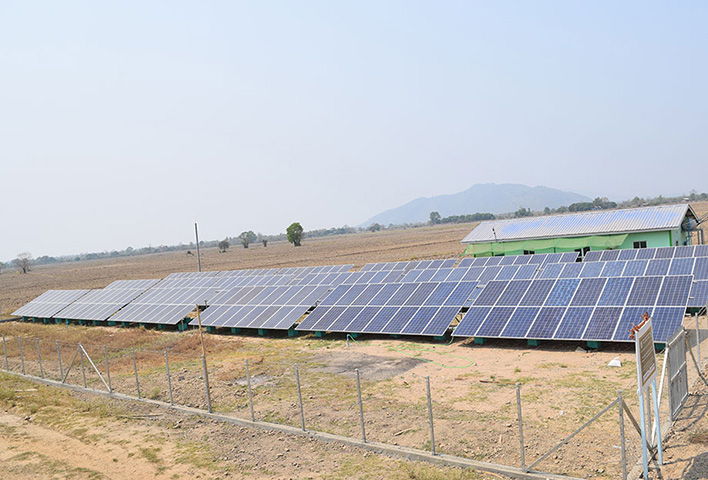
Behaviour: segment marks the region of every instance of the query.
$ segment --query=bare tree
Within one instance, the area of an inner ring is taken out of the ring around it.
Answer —
[[[24,252],[19,254],[18,254],[17,258],[13,260],[13,264],[20,269],[21,273],[25,274],[28,273],[33,262],[33,258],[30,252]]]

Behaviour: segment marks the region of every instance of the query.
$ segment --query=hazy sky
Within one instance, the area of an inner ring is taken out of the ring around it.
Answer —
[[[192,241],[194,220],[200,224],[200,239],[218,239],[248,230],[270,234],[282,232],[292,221],[300,221],[306,230],[357,223],[415,198],[461,191],[476,183],[517,183],[546,186],[615,199],[708,190],[708,61],[708,7],[706,2],[524,1],[288,1],[126,2],[0,0],[0,162],[2,182],[0,261],[29,250],[34,256],[70,254]]]

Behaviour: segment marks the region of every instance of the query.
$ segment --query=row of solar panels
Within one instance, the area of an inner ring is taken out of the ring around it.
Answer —
[[[477,301],[470,311],[507,307],[526,309],[521,296],[518,305],[507,305],[522,286],[519,282],[526,281],[531,291],[538,280],[550,280],[561,291],[561,284],[568,289],[575,283],[574,295],[587,290],[586,285],[606,283],[603,288],[609,292],[617,277],[634,283],[639,275],[678,273],[692,274],[697,278],[705,278],[706,259],[689,257],[702,254],[704,249],[680,247],[651,250],[653,260],[593,262],[575,263],[578,253],[495,257],[464,259],[457,268],[455,259],[418,262],[399,262],[368,264],[359,272],[342,272],[351,266],[305,267],[252,271],[173,274],[162,280],[115,282],[103,290],[60,292],[47,292],[14,314],[25,316],[149,323],[177,324],[193,310],[196,304],[210,305],[202,314],[205,325],[277,329],[289,329],[316,305],[298,326],[298,330],[311,330],[432,335],[443,335],[463,308]],[[703,305],[708,297],[708,280],[692,283],[689,304]],[[488,300],[479,300],[492,296],[500,280],[506,281],[503,302],[490,305]],[[588,308],[592,310],[606,308],[603,304],[580,306],[572,295],[565,309]],[[535,313],[545,319],[547,309],[562,308],[553,304],[540,303],[529,308],[539,308]],[[649,305],[636,306],[631,303],[611,308],[648,308]],[[662,299],[655,312],[666,314]],[[576,280],[574,282],[554,282],[555,278]],[[463,336],[465,330],[458,327],[454,335]],[[110,295],[106,291],[116,289],[126,291]],[[681,284],[691,286],[690,275]],[[441,300],[452,289],[458,292]],[[461,322],[475,318],[468,313]],[[507,310],[494,310],[517,315]],[[521,310],[528,317],[531,311]]]

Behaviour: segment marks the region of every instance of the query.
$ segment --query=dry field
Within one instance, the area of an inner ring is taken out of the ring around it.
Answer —
[[[306,424],[310,429],[356,437],[360,436],[354,368],[360,370],[368,440],[429,449],[425,377],[431,377],[436,443],[439,452],[515,466],[520,461],[514,382],[521,383],[527,463],[531,462],[616,398],[621,388],[634,413],[637,409],[634,353],[625,346],[606,346],[601,351],[576,352],[577,343],[544,343],[532,349],[522,342],[500,341],[479,346],[459,341],[451,343],[367,336],[348,343],[343,336],[280,338],[250,336],[206,335],[214,411],[242,418],[249,418],[244,359],[250,360],[256,419],[300,426],[294,370],[297,363],[301,376]],[[497,478],[400,460],[335,445],[200,420],[161,408],[67,392],[0,374],[0,458],[5,478],[166,478]],[[28,373],[40,374],[34,339],[39,337],[45,375],[58,377],[56,341],[61,341],[64,369],[80,341],[97,362],[103,359],[102,345],[107,345],[114,389],[134,396],[136,389],[130,348],[136,349],[142,396],[168,401],[163,351],[169,351],[175,403],[205,407],[197,332],[160,332],[153,330],[7,323],[0,324],[0,333],[7,336],[11,370],[20,371],[16,337],[23,336]],[[458,242],[474,225],[454,225],[306,240],[299,249],[285,243],[232,249],[223,255],[212,249],[203,252],[203,270],[335,264],[454,257],[464,250]],[[0,275],[0,295],[4,310],[14,309],[49,288],[97,288],[117,279],[159,278],[173,272],[196,270],[196,259],[178,251],[169,254],[82,262],[39,268],[26,275]],[[617,414],[614,409],[537,467],[541,470],[587,478],[619,478],[619,435]],[[698,401],[678,441],[667,446],[668,465],[662,478],[706,478],[698,460],[706,413]],[[633,459],[638,455],[638,436],[628,428],[629,452]],[[71,384],[83,383],[77,367],[68,377]],[[95,388],[102,386],[95,374],[87,374],[87,383]],[[621,369],[606,366],[616,356],[622,361]]]

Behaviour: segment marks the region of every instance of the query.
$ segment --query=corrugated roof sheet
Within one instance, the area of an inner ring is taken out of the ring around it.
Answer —
[[[689,205],[681,204],[678,205],[666,205],[618,210],[593,211],[551,216],[535,217],[488,221],[483,222],[465,237],[461,243],[483,243],[561,237],[626,233],[675,229],[680,227],[689,210],[695,216]]]

